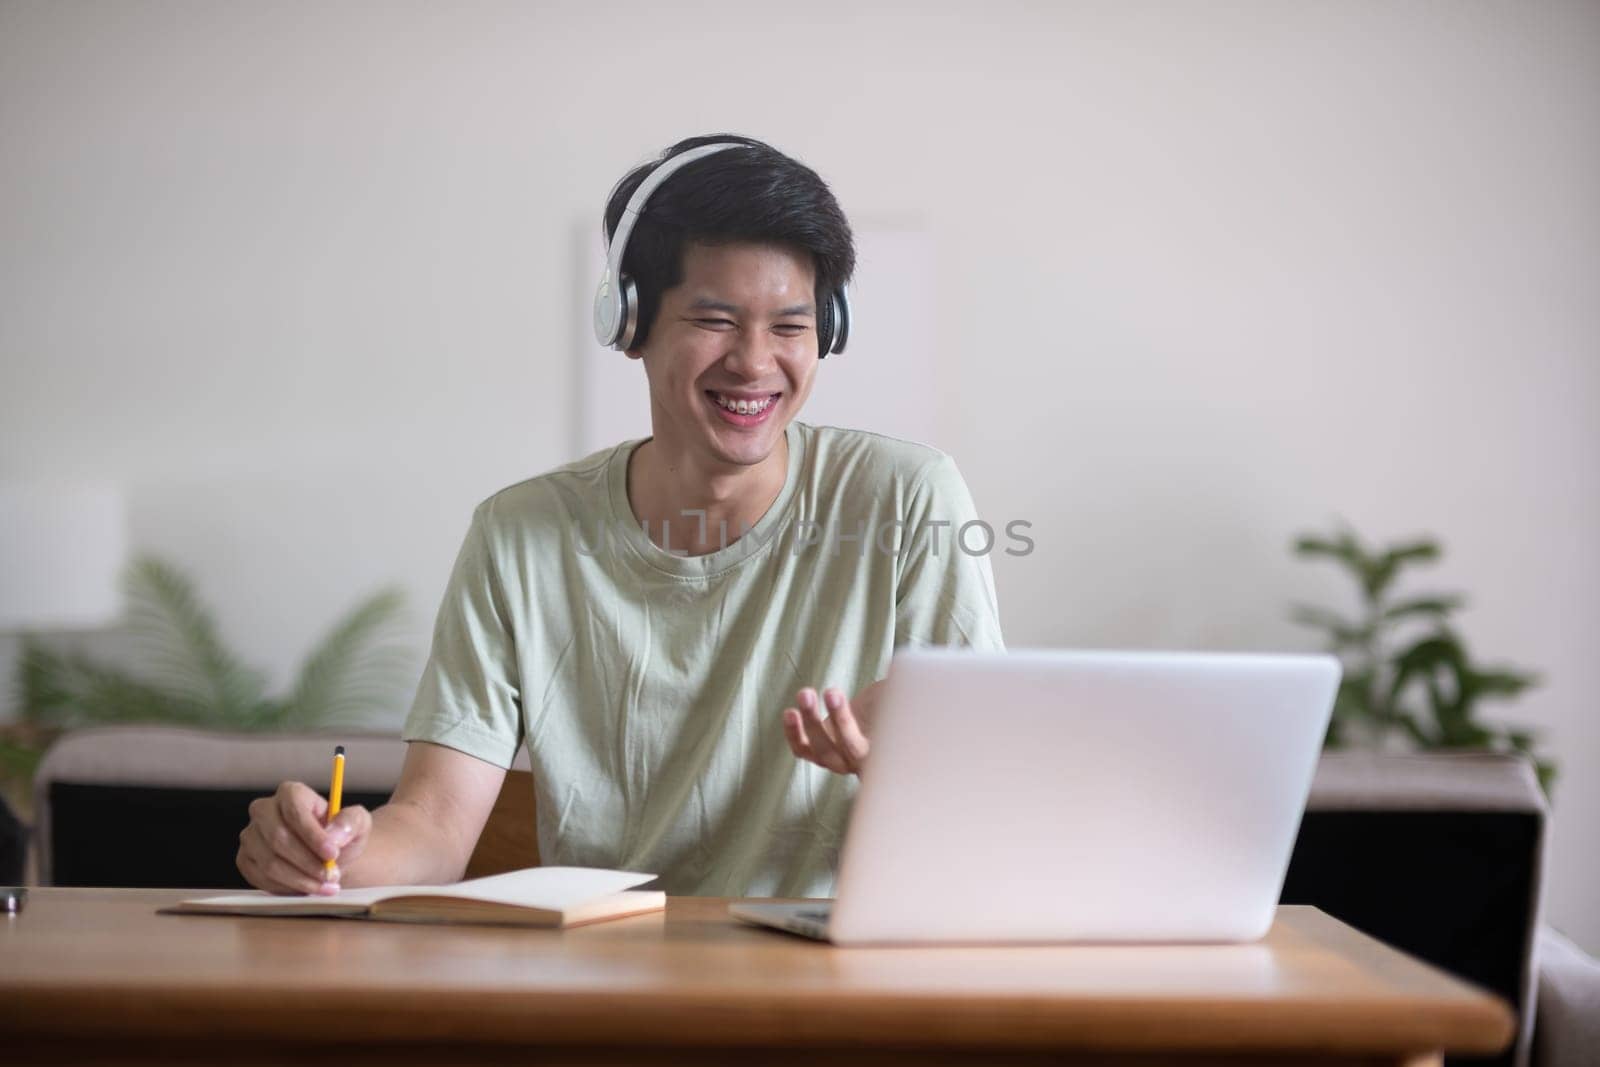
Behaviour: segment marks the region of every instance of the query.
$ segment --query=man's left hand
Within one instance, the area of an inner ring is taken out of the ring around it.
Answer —
[[[820,694],[809,686],[796,693],[796,705],[785,709],[783,716],[785,736],[795,755],[836,773],[860,775],[869,753],[871,725],[885,682],[881,680],[865,687],[852,699],[847,699],[843,691],[835,687],[827,687]]]

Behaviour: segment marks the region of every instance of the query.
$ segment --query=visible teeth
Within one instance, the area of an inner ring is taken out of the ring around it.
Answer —
[[[742,415],[749,415],[758,414],[770,407],[773,402],[774,398],[768,397],[755,401],[740,399],[730,399],[718,394],[714,394],[714,398],[718,404],[726,409]]]

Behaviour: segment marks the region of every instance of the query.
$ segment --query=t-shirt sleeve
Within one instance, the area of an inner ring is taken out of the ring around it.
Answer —
[[[900,570],[896,594],[895,645],[953,645],[988,651],[1004,650],[998,607],[989,554],[999,548],[993,527],[982,524],[966,484],[951,457],[941,456],[924,469],[910,493],[900,554]]]
[[[476,509],[454,566],[436,619],[430,655],[401,735],[407,741],[425,741],[447,746],[501,767],[510,768],[522,741],[521,690],[511,617],[493,559],[485,525],[486,504]]]

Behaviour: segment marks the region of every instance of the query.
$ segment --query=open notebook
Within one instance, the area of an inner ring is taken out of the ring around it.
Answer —
[[[332,897],[275,895],[258,891],[188,900],[160,911],[164,913],[353,918],[428,923],[479,923],[563,928],[665,909],[665,893],[630,889],[655,878],[654,874],[589,868],[537,867],[441,886],[394,886],[344,890]]]

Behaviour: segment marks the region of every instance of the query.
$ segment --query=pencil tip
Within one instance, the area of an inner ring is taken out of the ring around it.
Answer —
[[[345,749],[343,745],[337,745],[335,751],[335,757],[341,757],[345,755]]]

